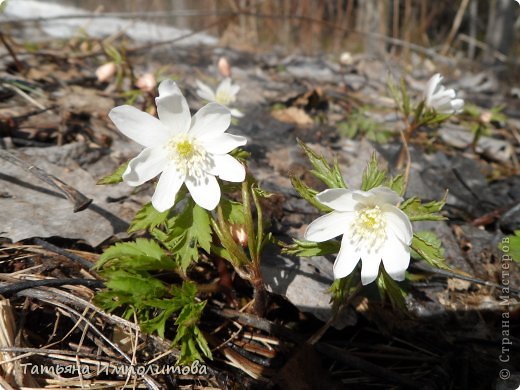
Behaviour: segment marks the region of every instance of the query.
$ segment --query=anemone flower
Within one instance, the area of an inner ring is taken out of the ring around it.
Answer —
[[[174,81],[166,80],[159,85],[159,95],[156,99],[158,118],[128,105],[119,106],[111,110],[109,117],[122,133],[144,147],[143,151],[130,161],[122,179],[131,186],[138,186],[160,174],[160,177],[152,199],[153,207],[161,212],[171,208],[174,204],[176,195],[184,182],[196,204],[208,210],[214,209],[220,201],[221,192],[217,177],[223,180],[239,183],[245,179],[245,167],[227,153],[246,143],[246,138],[225,133],[229,126],[231,118],[229,110],[223,106],[215,103],[209,103],[198,111],[192,118],[187,102]]]
[[[410,221],[406,214],[396,206],[402,199],[398,194],[386,187],[377,187],[368,191],[351,191],[344,189],[329,189],[319,193],[316,197],[319,202],[331,208],[332,212],[318,218],[309,225],[304,235],[307,240],[318,242],[326,241],[338,236],[342,235],[341,247],[334,264],[333,272],[336,279],[342,278],[348,275],[353,271],[360,260],[362,261],[361,278],[363,285],[369,284],[377,278],[381,260],[387,273],[394,279],[399,281],[403,280],[410,261],[410,246],[413,234]]]
[[[464,106],[464,99],[456,98],[456,92],[452,89],[447,89],[440,84],[443,78],[438,72],[428,81],[424,93],[425,105],[441,114],[455,114],[461,112]]]
[[[218,86],[215,92],[207,85],[198,80],[196,82],[198,88],[196,92],[201,98],[206,100],[210,102],[215,102],[229,108],[232,116],[239,118],[245,116],[239,110],[230,108],[230,107],[236,100],[236,96],[240,89],[240,86],[237,85],[233,85],[230,78],[225,78]]]

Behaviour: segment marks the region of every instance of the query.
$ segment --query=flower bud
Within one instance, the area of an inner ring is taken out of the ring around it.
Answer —
[[[218,69],[220,74],[224,77],[230,77],[231,75],[231,67],[228,61],[225,57],[220,57],[218,61]]]
[[[98,67],[95,73],[99,82],[106,82],[110,80],[115,74],[117,69],[115,63],[111,62],[105,64]]]
[[[482,123],[486,123],[487,124],[491,122],[492,117],[492,113],[489,111],[485,111],[481,113],[479,119]]]
[[[157,81],[155,77],[152,73],[146,73],[138,78],[136,82],[136,85],[141,91],[146,92],[153,92],[157,85]]]
[[[232,224],[230,227],[230,229],[233,239],[242,246],[246,247],[248,243],[248,237],[244,225]]]
[[[351,65],[353,62],[353,58],[350,52],[343,52],[340,57],[340,63],[344,65]]]

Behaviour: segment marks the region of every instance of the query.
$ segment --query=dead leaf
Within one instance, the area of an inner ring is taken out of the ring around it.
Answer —
[[[274,110],[271,115],[276,119],[282,122],[287,123],[295,123],[303,126],[308,125],[312,125],[313,121],[311,117],[302,109],[294,107],[289,107],[289,108],[278,110]]]

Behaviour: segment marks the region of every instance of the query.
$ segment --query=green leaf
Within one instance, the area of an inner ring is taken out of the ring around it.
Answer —
[[[338,253],[340,248],[340,242],[335,240],[331,240],[323,242],[316,242],[306,241],[294,239],[294,243],[290,245],[286,245],[281,251],[286,254],[299,256],[304,257],[321,256]]]
[[[313,206],[320,211],[325,212],[329,212],[333,210],[320,203],[316,198],[318,191],[314,190],[309,187],[301,180],[293,176],[291,178],[291,182],[294,188],[299,194],[299,195]]]
[[[390,277],[384,269],[384,267],[381,267],[381,271],[377,279],[377,284],[382,301],[386,297],[388,298],[391,304],[394,309],[406,310],[405,296],[406,296],[405,292],[401,288],[397,282]]]
[[[389,179],[386,184],[386,186],[401,196],[403,196],[406,189],[405,186],[404,180],[404,176],[400,174],[395,176],[394,176]]]
[[[499,244],[499,249],[506,255],[510,256],[514,262],[520,262],[520,230],[516,230],[513,235],[505,236]]]
[[[406,83],[403,77],[400,80],[400,87],[401,91],[402,103],[403,114],[406,118],[407,117],[409,116],[411,111],[410,108],[410,99],[407,90]]]
[[[157,332],[160,336],[164,338],[166,323],[171,318],[173,314],[181,310],[182,308],[195,302],[195,298],[197,290],[196,285],[192,282],[183,282],[182,287],[173,286],[172,291],[172,298],[164,299],[153,299],[146,301],[147,305],[153,308],[162,309],[160,313],[155,315],[154,317],[141,322],[141,326],[142,330],[148,333],[152,333]]]
[[[209,347],[207,342],[199,328],[196,325],[194,328],[194,336],[195,334],[197,344],[201,352],[206,356],[211,359],[213,358],[212,355],[211,350]]]
[[[445,220],[446,218],[438,213],[441,211],[445,204],[447,192],[443,199],[439,201],[433,201],[426,203],[422,203],[420,199],[416,197],[410,198],[403,202],[400,207],[403,212],[407,214],[411,221],[436,221]]]
[[[445,263],[444,250],[441,242],[435,233],[428,231],[422,231],[420,232],[414,233],[411,245],[412,252],[411,255],[415,258],[421,258],[428,262],[431,265],[437,268],[444,269],[450,269]]]
[[[243,206],[240,202],[236,202],[226,198],[222,198],[220,202],[225,220],[235,224],[243,225],[245,223]]]
[[[324,183],[330,188],[347,188],[336,160],[331,166],[324,157],[325,156],[319,155],[315,152],[303,142],[298,139],[297,142],[304,151],[309,159],[310,162],[314,169],[310,171],[313,175]]]
[[[363,172],[361,188],[364,191],[368,191],[371,189],[382,185],[386,177],[386,171],[379,168],[376,155],[377,154],[373,153],[369,162],[364,172]]]
[[[211,352],[203,335],[197,325],[200,319],[203,310],[206,304],[206,301],[198,303],[190,303],[184,307],[175,322],[178,327],[176,336],[172,343],[174,345],[180,345],[180,350],[179,363],[189,363],[195,360],[203,360],[198,349],[200,349],[205,356],[209,358],[212,358]]]
[[[170,257],[168,257],[158,243],[152,240],[141,238],[136,239],[138,240],[122,243],[117,243],[105,250],[94,267],[94,269],[100,269],[109,265],[115,267],[122,269],[145,270],[161,270],[174,268],[175,264]]]
[[[331,294],[331,302],[334,308],[335,313],[340,307],[356,289],[354,282],[354,277],[355,273],[353,272],[347,276],[340,279],[335,279],[332,284],[329,290]]]
[[[99,179],[96,184],[99,185],[117,184],[123,181],[122,176],[126,169],[127,169],[129,162],[127,161],[118,167],[113,173],[103,177],[103,178]]]
[[[190,199],[180,214],[176,215],[168,221],[168,234],[167,239],[163,241],[164,245],[173,253],[184,272],[193,261],[197,261],[199,257],[199,246],[208,253],[210,252],[212,238],[209,212],[197,205]]]
[[[114,292],[126,294],[127,296],[131,296],[133,300],[133,304],[138,305],[142,303],[142,301],[146,299],[159,298],[165,294],[167,290],[163,283],[146,272],[145,271],[139,272],[120,270],[112,270],[110,271],[106,271],[103,275],[107,278],[106,287]]]
[[[245,162],[250,155],[250,153],[240,148],[237,148],[235,149],[229,153],[231,156],[243,163],[244,162]]]
[[[147,203],[142,209],[138,211],[136,215],[132,221],[128,230],[128,233],[132,233],[141,230],[145,230],[149,229],[154,228],[165,222],[168,216],[169,211],[160,212],[155,209],[151,203]]]

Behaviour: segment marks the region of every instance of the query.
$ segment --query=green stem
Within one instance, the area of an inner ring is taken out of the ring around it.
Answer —
[[[249,194],[250,188],[248,178],[242,184],[242,197],[244,212],[245,221],[245,225],[248,237],[248,246],[251,258],[254,263],[257,259],[257,253],[256,236],[254,227],[251,207],[251,203]]]

